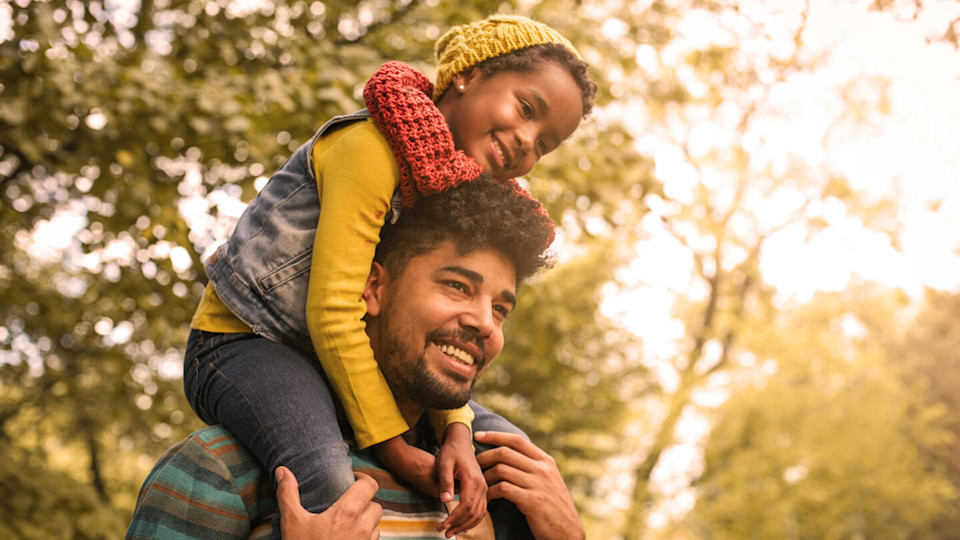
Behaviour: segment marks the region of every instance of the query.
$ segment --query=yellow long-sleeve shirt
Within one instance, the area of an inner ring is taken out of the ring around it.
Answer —
[[[324,370],[343,405],[355,434],[357,444],[362,448],[387,440],[409,429],[374,358],[362,319],[367,310],[361,296],[379,238],[379,232],[389,211],[390,201],[398,183],[397,165],[387,141],[370,119],[351,124],[319,138],[312,149],[313,166],[322,208],[316,230],[311,270],[307,299],[306,318],[311,339]],[[252,332],[219,299],[211,281],[191,322],[192,328],[213,332]],[[460,422],[470,426],[474,416],[468,405],[456,410],[430,412],[431,421],[440,436],[450,423]]]

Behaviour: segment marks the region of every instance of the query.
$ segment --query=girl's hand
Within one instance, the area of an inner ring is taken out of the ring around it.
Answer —
[[[439,487],[437,481],[437,461],[433,454],[409,445],[401,436],[396,436],[374,446],[373,449],[376,456],[387,469],[423,493],[436,498],[439,493]]]
[[[459,480],[460,488],[460,503],[443,522],[438,525],[437,530],[442,531],[446,529],[445,536],[449,537],[474,528],[486,516],[487,494],[487,484],[474,453],[470,429],[462,423],[453,423],[446,428],[444,435],[444,442],[437,457],[437,469],[439,478],[440,496],[442,502],[447,503],[453,500],[455,489],[455,479]]]

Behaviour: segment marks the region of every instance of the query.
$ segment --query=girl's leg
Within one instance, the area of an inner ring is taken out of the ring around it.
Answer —
[[[184,378],[186,393],[192,407],[206,423],[224,425],[262,462],[271,477],[277,466],[283,465],[291,469],[299,482],[303,506],[313,512],[320,512],[334,503],[354,481],[348,449],[339,428],[333,398],[315,357],[293,347],[277,343],[253,334],[220,334],[192,330],[187,349]],[[279,521],[275,519],[275,530],[279,535]]]

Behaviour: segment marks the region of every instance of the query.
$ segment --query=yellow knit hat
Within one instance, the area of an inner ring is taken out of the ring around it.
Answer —
[[[562,45],[575,55],[578,59],[582,58],[574,46],[565,38],[555,30],[546,25],[522,16],[495,15],[481,21],[454,27],[438,39],[435,46],[435,56],[438,68],[437,80],[434,88],[433,99],[438,99],[451,84],[453,76],[485,60],[525,48],[541,44],[554,43]]]

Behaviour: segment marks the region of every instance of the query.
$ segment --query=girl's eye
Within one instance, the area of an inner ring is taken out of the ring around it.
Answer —
[[[541,139],[538,139],[537,144],[541,155],[548,153],[548,149],[547,145],[545,141]]]
[[[531,106],[525,101],[521,101],[521,107],[524,118],[529,119],[533,116],[533,110]]]

